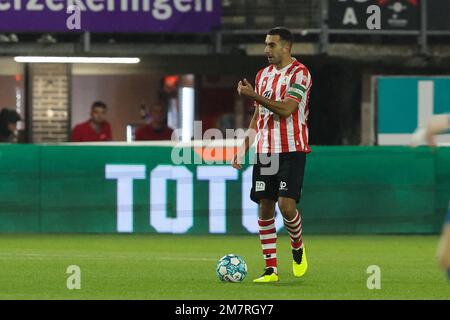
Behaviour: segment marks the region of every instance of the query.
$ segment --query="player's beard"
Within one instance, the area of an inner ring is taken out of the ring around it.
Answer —
[[[272,58],[268,57],[267,56],[268,62],[269,64],[274,65],[278,65],[281,61],[281,59],[277,58],[274,56],[270,57]]]

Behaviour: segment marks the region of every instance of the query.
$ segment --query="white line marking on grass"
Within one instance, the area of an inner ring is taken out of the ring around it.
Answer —
[[[95,255],[86,255],[72,254],[74,255],[66,254],[63,255],[59,254],[52,254],[30,253],[0,253],[0,257],[8,258],[19,258],[42,259],[53,259],[57,258],[62,259],[80,259],[95,260],[118,259],[125,259],[148,260],[148,261],[155,260],[184,261],[217,261],[219,260],[214,258],[194,257],[185,257],[159,256],[145,257],[134,255],[105,255],[101,256]]]

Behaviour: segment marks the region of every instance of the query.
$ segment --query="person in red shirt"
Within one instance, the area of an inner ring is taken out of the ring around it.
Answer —
[[[169,128],[166,123],[166,113],[164,107],[159,103],[155,103],[151,108],[151,120],[149,124],[144,125],[140,127],[136,130],[135,137],[136,141],[161,140],[171,140],[173,129]]]
[[[91,118],[87,121],[83,123],[79,124],[75,126],[72,132],[72,142],[84,142],[107,141],[112,141],[111,125],[105,120],[107,107],[106,104],[100,101],[97,101],[92,104],[91,109]]]

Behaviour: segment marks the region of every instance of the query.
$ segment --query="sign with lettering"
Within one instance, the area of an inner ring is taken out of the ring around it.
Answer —
[[[220,0],[0,0],[0,31],[9,31],[13,32],[32,31],[62,32],[67,31],[116,32],[178,32],[182,33],[195,32],[208,32],[220,26],[221,10]]]

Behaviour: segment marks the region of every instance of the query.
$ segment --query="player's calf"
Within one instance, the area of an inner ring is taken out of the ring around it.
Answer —
[[[438,253],[438,257],[439,263],[442,268],[447,271],[449,279],[450,281],[450,210],[447,217],[446,223],[443,230],[440,241]]]

